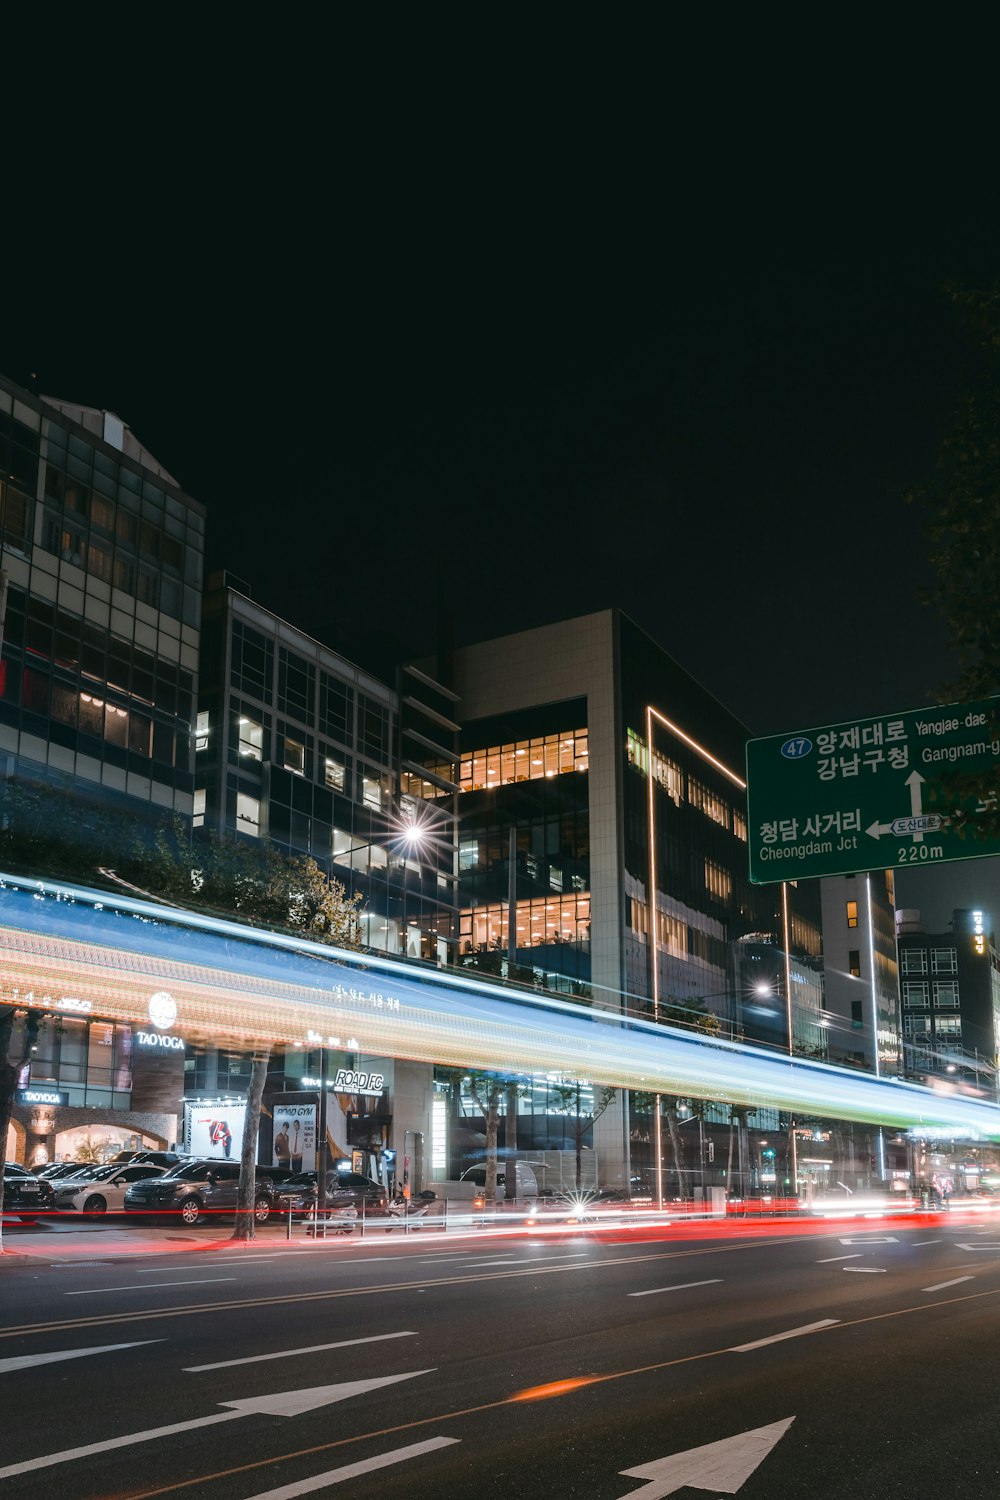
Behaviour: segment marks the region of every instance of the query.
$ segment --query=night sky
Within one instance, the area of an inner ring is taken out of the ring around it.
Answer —
[[[775,110],[771,119],[685,91],[670,105],[612,65],[614,92],[594,67],[563,67],[540,88],[516,73],[411,74],[402,48],[385,64],[339,54],[328,93],[297,97],[285,72],[281,110],[250,107],[249,89],[230,118],[205,91],[185,97],[186,133],[164,125],[138,145],[119,129],[113,195],[102,218],[74,214],[94,187],[87,163],[50,162],[43,189],[65,232],[35,234],[20,257],[22,280],[0,326],[0,369],[34,390],[114,410],[209,514],[209,566],[229,568],[262,604],[365,665],[434,649],[439,632],[461,642],[618,604],[758,735],[924,705],[953,671],[939,622],[913,596],[928,571],[927,544],[901,492],[926,477],[973,357],[942,289],[950,277],[981,285],[997,277],[1000,218],[992,188],[959,180],[949,144],[930,135],[903,154],[890,113],[879,141]]]

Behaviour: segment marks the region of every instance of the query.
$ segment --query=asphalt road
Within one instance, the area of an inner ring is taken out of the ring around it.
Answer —
[[[1000,1490],[997,1335],[1000,1330],[1000,1219],[954,1213],[929,1219],[625,1231],[340,1240],[308,1248],[263,1238],[245,1250],[184,1235],[154,1253],[104,1257],[98,1230],[85,1260],[34,1259],[0,1270],[0,1499],[190,1496],[211,1500],[279,1500],[324,1493],[397,1500],[659,1497],[738,1494],[748,1500],[866,1500],[994,1497]]]

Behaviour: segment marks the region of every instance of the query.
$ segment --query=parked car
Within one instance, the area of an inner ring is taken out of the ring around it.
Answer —
[[[53,1206],[60,1211],[97,1215],[123,1211],[126,1191],[132,1184],[164,1175],[165,1168],[161,1166],[127,1163],[112,1163],[106,1166],[86,1169],[77,1175],[53,1183]]]
[[[150,1149],[135,1151],[121,1151],[111,1158],[110,1164],[148,1164],[161,1166],[167,1169],[191,1158],[186,1154],[175,1151]]]
[[[28,1222],[33,1221],[39,1211],[48,1211],[52,1205],[52,1187],[50,1183],[30,1172],[18,1163],[4,1162],[4,1210],[17,1214],[20,1220]]]
[[[215,1159],[189,1158],[173,1166],[162,1176],[132,1183],[127,1187],[124,1204],[126,1212],[178,1216],[187,1226],[236,1211],[240,1169],[240,1162]],[[278,1203],[274,1184],[265,1175],[257,1178],[254,1208],[254,1217],[259,1224],[265,1222]]]
[[[76,1175],[89,1169],[94,1164],[86,1164],[79,1162],[63,1162],[59,1163],[52,1163],[34,1175],[51,1182]]]
[[[364,1175],[348,1171],[333,1170],[327,1173],[326,1186],[326,1206],[333,1213],[353,1207],[358,1213],[366,1216],[384,1214],[387,1208],[387,1194],[382,1185]],[[282,1183],[277,1184],[275,1190],[281,1206],[286,1213],[290,1207],[294,1212],[311,1213],[316,1201],[318,1175],[317,1171],[304,1171],[290,1176]]]

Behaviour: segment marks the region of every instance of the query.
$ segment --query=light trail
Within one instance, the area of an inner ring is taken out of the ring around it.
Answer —
[[[302,1048],[321,1040],[372,1055],[522,1074],[556,1071],[607,1086],[814,1113],[977,1140],[1000,1140],[1000,1109],[984,1102],[785,1054],[769,1054],[752,1047],[441,971],[425,971],[367,954],[363,955],[121,896],[0,874],[0,947],[3,1001],[16,1005],[148,1026],[152,997],[166,994],[176,1007],[176,1026],[188,1035],[222,1037],[247,1046],[262,1041]]]

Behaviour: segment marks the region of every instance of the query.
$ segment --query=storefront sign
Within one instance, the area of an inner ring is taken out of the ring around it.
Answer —
[[[68,1092],[40,1087],[27,1087],[17,1091],[16,1100],[18,1104],[29,1106],[47,1105],[52,1106],[66,1106],[70,1100]]]
[[[380,1093],[385,1085],[384,1075],[379,1073],[365,1073],[342,1068],[338,1070],[334,1082],[334,1089],[339,1092],[360,1093]]]
[[[184,1052],[185,1044],[182,1038],[161,1033],[137,1030],[135,1034],[136,1045],[145,1048]]]
[[[167,991],[159,991],[151,996],[148,1007],[149,1020],[160,1030],[167,1030],[173,1025],[177,1018],[177,1003]]]

